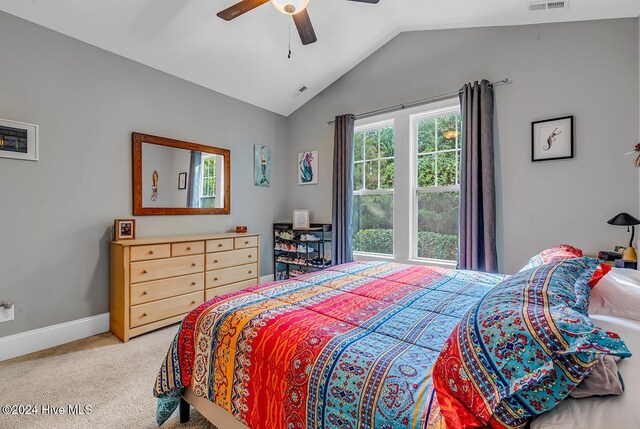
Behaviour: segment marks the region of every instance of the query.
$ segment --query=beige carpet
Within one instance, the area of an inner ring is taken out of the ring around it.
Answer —
[[[168,328],[138,337],[125,344],[109,333],[96,336],[58,347],[0,363],[0,405],[11,404],[44,404],[66,407],[70,405],[92,405],[91,415],[28,415],[20,416],[0,414],[0,429],[18,429],[45,428],[49,429],[94,428],[155,428],[155,399],[152,394],[152,387],[167,349],[177,330],[177,324]],[[215,428],[192,408],[190,423],[180,425],[177,411],[161,428],[174,429]]]

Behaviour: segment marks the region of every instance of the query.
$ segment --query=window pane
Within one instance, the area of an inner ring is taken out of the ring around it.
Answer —
[[[365,135],[365,159],[378,159],[378,133],[377,129],[372,131],[367,131]]]
[[[458,255],[458,225],[459,203],[459,191],[451,192],[422,192],[418,194],[418,257],[448,260],[456,260]]]
[[[354,163],[353,184],[353,190],[359,190],[363,189],[363,182],[364,166],[364,162],[356,162],[358,163]]]
[[[435,186],[435,155],[419,155],[418,158],[418,187],[424,187]]]
[[[418,153],[431,152],[435,151],[435,121],[434,117],[429,119],[418,120]]]
[[[438,165],[438,181],[437,179],[438,186],[447,186],[456,184],[456,157],[457,151],[446,152],[438,153],[437,163]]]
[[[457,134],[456,129],[456,125],[457,119],[460,115],[453,114],[451,115],[445,116],[437,118],[437,128],[438,146],[438,150],[456,149],[456,138]]]
[[[365,187],[370,190],[374,189],[378,189],[378,161],[366,161],[365,164]]]
[[[394,173],[395,175],[394,166],[394,162],[393,158],[388,160],[380,160],[380,189],[393,189],[394,185]]]
[[[388,127],[380,130],[380,158],[390,157],[394,157],[394,131],[393,127]]]
[[[356,161],[363,160],[364,152],[364,133],[360,132],[354,134],[354,161]]]
[[[393,255],[393,194],[387,194],[385,195],[354,195],[353,204],[353,216],[352,223],[354,236],[353,237],[354,251]]]

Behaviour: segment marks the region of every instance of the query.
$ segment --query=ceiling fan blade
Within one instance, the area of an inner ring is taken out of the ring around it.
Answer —
[[[349,1],[361,2],[366,3],[375,4],[379,3],[379,0],[351,0]]]
[[[217,16],[227,21],[234,19],[241,15],[254,9],[270,1],[268,0],[244,0],[218,13]]]
[[[308,13],[306,9],[292,16],[297,29],[303,45],[311,44],[316,42],[317,38]]]

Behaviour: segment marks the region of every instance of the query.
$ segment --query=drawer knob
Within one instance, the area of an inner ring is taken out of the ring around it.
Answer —
[[[243,244],[248,245],[249,243],[249,241],[245,241],[245,243]]]
[[[248,255],[248,258],[252,258],[252,255]]]
[[[212,280],[217,281],[218,281],[218,278],[216,277]]]
[[[145,296],[147,295],[147,291],[143,291],[142,295]]]
[[[147,270],[143,270],[142,273],[143,274],[147,274]]]
[[[142,316],[142,317],[146,317],[147,315],[147,313],[143,313]]]
[[[252,270],[250,270],[249,269],[248,274],[251,274],[252,272]]]
[[[218,245],[219,248],[223,247],[223,245],[224,244],[220,243]]]
[[[196,263],[192,263],[191,265],[192,267],[196,267]]]
[[[187,251],[191,251],[192,250],[191,247],[187,247],[186,249]]]
[[[197,302],[193,301],[192,300],[191,305],[193,305]]]
[[[216,264],[218,263],[218,260],[215,260],[213,261],[215,265]]]
[[[153,252],[155,251],[151,250],[149,251],[149,255],[153,255],[155,253]]]
[[[191,284],[192,286],[196,286],[196,282],[192,282]]]

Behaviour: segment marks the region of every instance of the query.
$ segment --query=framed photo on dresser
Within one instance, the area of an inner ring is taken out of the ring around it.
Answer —
[[[116,219],[114,222],[114,241],[131,240],[135,239],[135,219]]]

